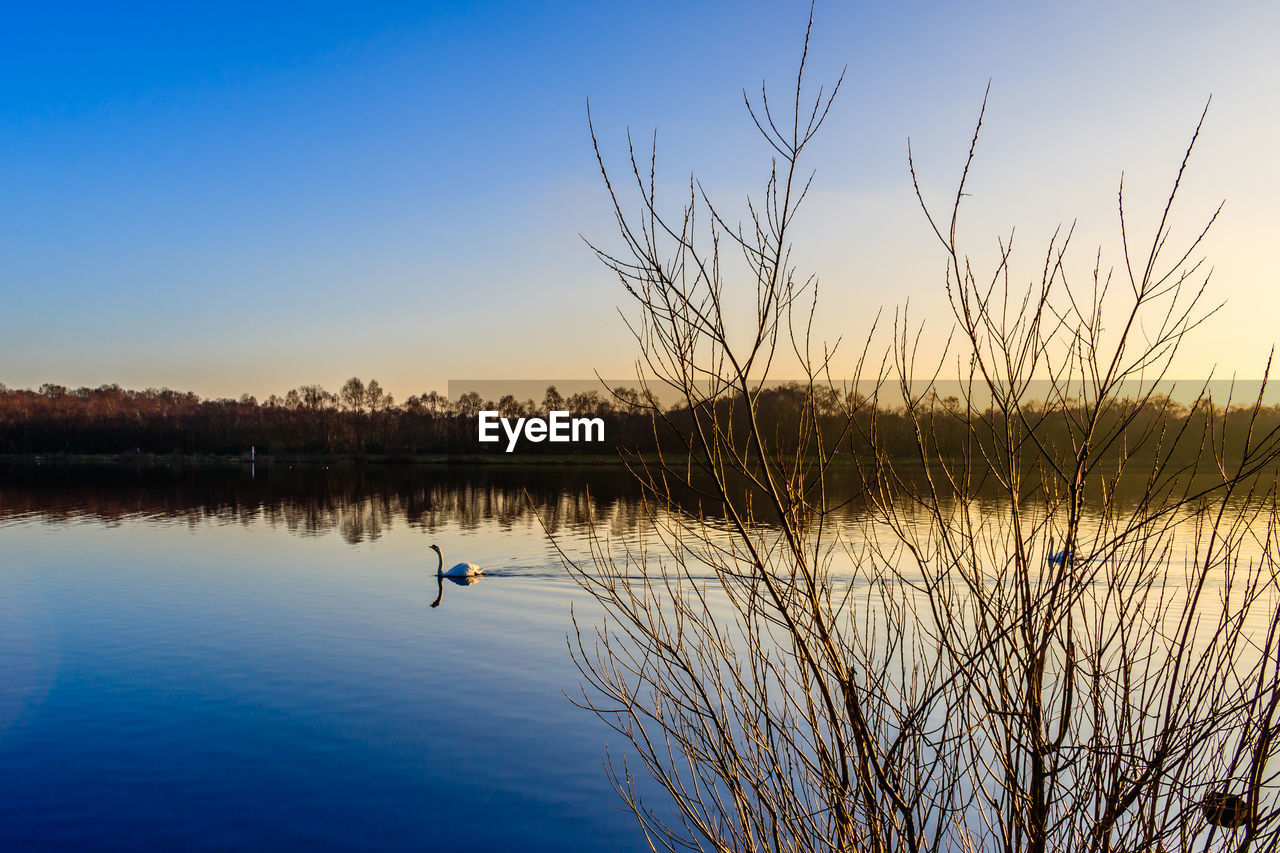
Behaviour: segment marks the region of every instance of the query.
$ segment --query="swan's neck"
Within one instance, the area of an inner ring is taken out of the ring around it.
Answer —
[[[437,575],[442,577],[443,573],[443,563],[442,552],[437,549],[436,551],[438,559],[438,568]]]

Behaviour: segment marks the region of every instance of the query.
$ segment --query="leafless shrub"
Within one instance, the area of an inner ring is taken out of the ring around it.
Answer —
[[[956,238],[969,163],[945,218],[920,202],[945,254],[962,395],[942,400],[914,361],[919,331],[895,317],[892,348],[880,359],[869,334],[851,387],[830,377],[834,349],[813,341],[817,281],[798,279],[790,254],[791,229],[810,182],[798,164],[840,87],[805,95],[805,52],[783,115],[764,90],[746,108],[776,157],[744,224],[732,225],[695,181],[674,217],[659,207],[655,155],[629,162],[638,207],[633,212],[600,156],[623,248],[596,251],[635,302],[631,320],[643,370],[681,396],[679,413],[654,408],[655,430],[679,434],[684,451],[630,462],[649,497],[652,535],[629,550],[599,538],[591,561],[570,568],[606,614],[594,628],[576,624],[571,646],[584,678],[581,702],[630,740],[628,763],[613,767],[617,788],[656,850],[1070,850],[1276,849],[1279,822],[1272,745],[1280,696],[1276,558],[1276,428],[1263,423],[1261,396],[1249,406],[1216,406],[1203,392],[1183,411],[1160,391],[1180,344],[1206,316],[1199,235],[1173,250],[1168,222],[1185,159],[1149,249],[1137,251],[1120,197],[1124,260],[1114,275],[1098,260],[1083,284],[1068,275],[1069,231],[1051,239],[1039,279],[1027,285],[1013,279],[1011,241],[1002,241],[996,269],[980,277]],[[765,422],[759,401],[780,353],[790,350],[803,366],[801,415],[784,425]],[[890,457],[879,433],[891,408],[915,431],[915,459]],[[852,509],[829,499],[833,478],[857,476],[865,488]],[[669,795],[655,805],[638,794],[641,769]],[[749,323],[733,323],[740,299],[753,306]]]

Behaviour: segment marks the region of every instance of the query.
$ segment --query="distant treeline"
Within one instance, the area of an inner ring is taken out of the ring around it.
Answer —
[[[165,389],[127,390],[116,385],[71,389],[46,383],[37,390],[10,389],[0,384],[0,454],[55,454],[180,453],[247,454],[252,446],[260,454],[398,455],[501,452],[502,447],[477,441],[477,413],[494,409],[509,417],[541,415],[556,409],[604,419],[606,443],[590,447],[608,453],[612,447],[652,443],[652,424],[635,389],[573,394],[565,399],[551,385],[542,401],[518,401],[509,396],[490,402],[471,392],[454,401],[432,390],[399,403],[376,382],[350,378],[337,393],[312,384],[260,401],[253,397],[204,399],[193,393]],[[525,444],[520,451],[566,453],[566,444]]]
[[[654,427],[651,400],[632,387],[563,396],[551,385],[541,400],[484,400],[474,392],[453,401],[433,391],[397,402],[376,382],[350,378],[337,393],[310,384],[260,402],[253,397],[210,399],[168,389],[126,390],[116,385],[71,389],[47,383],[36,390],[0,388],[0,454],[247,454],[251,446],[261,455],[361,455],[503,454],[506,443],[482,444],[477,439],[477,413],[494,409],[506,417],[544,416],[551,411],[568,411],[579,417],[599,417],[605,422],[605,441],[600,444],[519,443],[518,454],[612,453],[616,449],[681,451],[684,447],[670,429]],[[1189,408],[1158,394],[1139,403],[1121,399],[1108,406],[1104,418],[1121,427],[1121,438],[1105,452],[1188,456],[1208,443],[1238,449],[1250,427],[1255,440],[1280,426],[1280,406],[1263,407],[1256,415],[1247,408],[1224,409],[1205,403]],[[870,435],[882,451],[904,458],[916,452],[912,427],[900,409],[860,407],[851,430],[847,415],[850,399],[831,389],[811,396],[806,388],[792,383],[761,391],[757,414],[762,426],[784,446],[800,424],[818,422],[827,447],[864,458],[871,455]],[[929,400],[930,442],[939,456],[954,457],[996,446],[1007,431],[998,413],[964,413],[955,397]],[[1040,410],[1027,406],[1038,444],[1063,450],[1070,448],[1071,409]],[[718,403],[717,422],[724,428],[740,428],[731,398]],[[692,413],[677,406],[661,412],[687,435]]]

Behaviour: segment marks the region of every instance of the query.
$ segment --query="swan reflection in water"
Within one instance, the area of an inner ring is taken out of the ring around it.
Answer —
[[[436,598],[430,605],[433,609],[441,604],[444,593],[444,582],[447,580],[456,585],[465,586],[473,585],[477,583],[482,579],[483,575],[471,575],[455,576],[444,574],[437,575],[438,589],[438,594]]]

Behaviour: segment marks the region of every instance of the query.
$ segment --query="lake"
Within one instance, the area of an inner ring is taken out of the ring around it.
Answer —
[[[586,605],[529,507],[541,506],[563,547],[584,552],[588,506],[622,537],[638,520],[637,492],[619,468],[470,469],[360,466],[192,467],[44,464],[0,467],[0,824],[0,848],[83,849],[181,848],[539,850],[638,850],[644,845],[633,817],[621,809],[602,766],[607,729],[565,697],[580,681],[565,647],[571,601]],[[470,587],[445,583],[439,607],[433,541],[442,547],[447,566],[466,559],[491,573]]]
[[[570,580],[557,547],[576,560],[590,554],[590,520],[617,545],[635,545],[644,529],[640,491],[622,468],[573,466],[456,466],[68,464],[0,464],[0,849],[242,849],[641,850],[646,846],[633,816],[622,808],[602,764],[607,746],[617,760],[627,749],[598,719],[570,702],[581,679],[566,649],[571,604],[585,626],[595,621],[597,606]],[[443,548],[445,567],[466,560],[486,567],[486,576],[469,586],[438,580],[432,542]],[[835,472],[830,494],[841,522],[856,516],[849,473]],[[1259,542],[1240,544],[1244,559],[1259,558]],[[1266,620],[1245,625],[1256,638],[1266,636]],[[639,788],[662,808],[652,784],[641,778]]]

